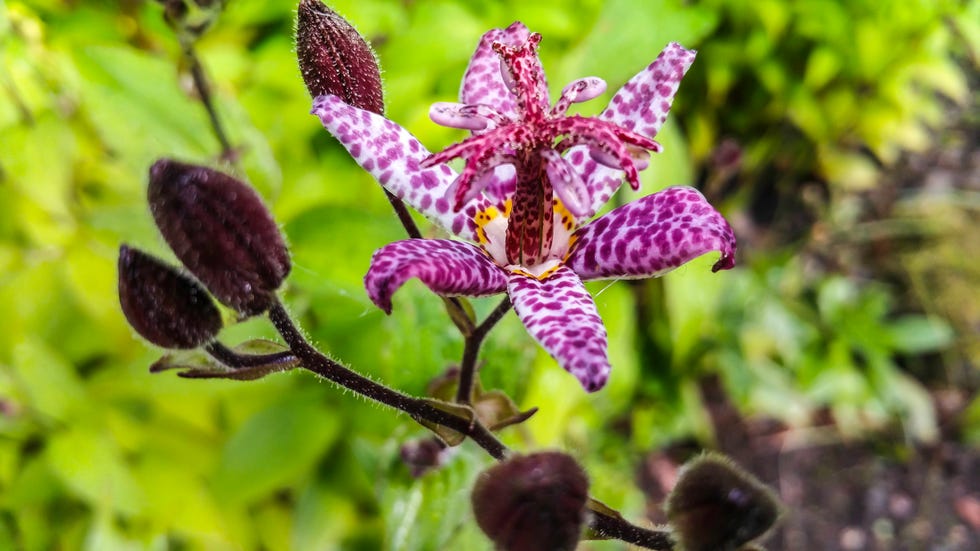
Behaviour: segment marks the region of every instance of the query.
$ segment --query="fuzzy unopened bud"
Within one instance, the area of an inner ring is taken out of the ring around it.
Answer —
[[[297,54],[302,77],[312,98],[327,94],[336,95],[352,106],[379,114],[383,114],[384,108],[380,69],[376,58],[370,47],[353,26],[319,0],[301,0],[298,9],[296,35]]]
[[[189,349],[198,347],[213,339],[221,329],[222,322],[220,313],[205,289],[192,279],[173,267],[156,258],[136,249],[124,245],[120,247],[118,263],[118,292],[122,310],[131,326],[145,339],[158,346],[173,349]]]
[[[255,315],[268,309],[274,300],[274,294],[290,271],[290,258],[278,226],[256,192],[244,183],[223,173],[204,167],[163,159],[151,166],[148,200],[158,228],[180,261],[223,303],[247,315]]]
[[[763,536],[774,524],[778,518],[780,510],[777,500],[766,486],[725,458],[714,455],[705,455],[684,466],[677,483],[667,500],[667,516],[683,551],[709,551],[742,549],[744,545]]]
[[[490,539],[503,551],[535,551],[545,549],[555,551],[573,551],[579,541],[585,517],[585,508],[588,496],[588,480],[586,474],[572,457],[558,452],[546,452],[511,458],[487,470],[478,478],[472,494],[472,502],[477,523]]]

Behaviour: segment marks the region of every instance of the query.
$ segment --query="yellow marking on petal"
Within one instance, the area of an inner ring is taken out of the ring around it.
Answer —
[[[554,208],[556,216],[562,225],[566,230],[571,231],[575,228],[575,218],[565,206],[561,200],[556,196],[553,200]]]
[[[484,210],[477,212],[473,219],[476,226],[476,233],[478,242],[482,245],[486,245],[489,241],[486,235],[485,226],[500,215],[499,211],[496,207],[491,205]]]
[[[559,265],[548,269],[544,272],[539,275],[534,275],[534,274],[520,268],[516,269],[512,269],[511,272],[517,274],[522,275],[526,277],[533,278],[542,281],[547,279],[561,266]]]
[[[571,253],[578,239],[578,235],[573,233],[568,240],[568,251],[565,256],[563,260],[567,260],[568,257]]]
[[[519,274],[524,276],[542,281],[548,278],[564,264],[556,259],[552,259],[532,267],[528,267],[516,265],[512,265],[507,267],[512,273]]]

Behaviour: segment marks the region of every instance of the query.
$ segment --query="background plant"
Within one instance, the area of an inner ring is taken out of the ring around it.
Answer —
[[[0,546],[26,548],[295,548],[394,549],[477,548],[485,542],[468,516],[464,488],[485,463],[481,455],[464,449],[444,470],[413,480],[397,458],[400,443],[418,434],[405,423],[301,375],[279,375],[251,385],[148,376],[145,369],[159,354],[135,339],[117,310],[114,274],[118,242],[136,241],[165,257],[143,203],[146,168],[160,155],[214,161],[223,150],[194,91],[183,48],[153,3],[78,4],[7,1],[0,8],[0,304],[5,326],[0,335],[0,511]],[[883,68],[879,75],[904,81],[876,88],[889,80],[854,76],[843,30],[836,42],[790,32],[805,20],[787,3],[737,11],[737,2],[690,5],[667,1],[639,11],[631,2],[459,3],[335,2],[373,43],[384,65],[389,114],[434,148],[455,141],[457,134],[429,123],[426,114],[431,101],[452,99],[469,50],[444,44],[473,44],[483,30],[519,19],[548,37],[543,61],[555,83],[593,72],[619,84],[671,39],[702,50],[661,138],[667,147],[645,179],[645,190],[713,177],[719,165],[707,157],[718,138],[733,136],[757,177],[741,177],[723,187],[732,214],[767,211],[798,230],[747,244],[749,272],[706,293],[700,265],[636,290],[628,284],[598,285],[600,312],[609,326],[616,376],[602,394],[584,397],[525,336],[514,318],[503,320],[486,354],[511,359],[513,370],[487,370],[484,382],[542,410],[511,438],[523,444],[576,449],[608,504],[640,516],[645,496],[630,488],[639,454],[676,437],[710,432],[694,382],[699,373],[722,368],[733,394],[748,410],[768,410],[753,388],[773,393],[772,404],[805,394],[804,406],[845,401],[848,411],[870,411],[871,426],[916,402],[882,395],[853,356],[860,329],[833,326],[812,297],[828,284],[880,303],[878,320],[928,310],[931,341],[917,351],[881,338],[870,347],[889,359],[885,372],[904,379],[893,360],[915,367],[920,350],[957,344],[940,365],[975,382],[975,295],[963,291],[936,307],[930,273],[941,273],[974,290],[969,264],[957,264],[976,219],[974,186],[923,206],[910,192],[896,210],[916,228],[943,220],[942,232],[914,235],[927,244],[907,253],[923,268],[865,291],[877,264],[808,263],[840,248],[821,237],[845,235],[876,215],[859,195],[833,192],[798,224],[801,208],[787,200],[831,182],[869,181],[828,172],[815,162],[820,143],[844,155],[843,167],[869,174],[859,142],[877,135],[883,152],[911,145],[888,130],[923,115],[935,129],[953,121],[946,103],[927,93],[897,109],[885,102],[879,117],[865,120],[866,109],[834,110],[851,89],[892,96],[925,81]],[[402,232],[383,196],[312,119],[291,49],[293,2],[231,2],[196,45],[241,169],[270,204],[288,236],[296,265],[286,293],[312,340],[352,363],[372,366],[372,375],[420,395],[436,367],[457,361],[463,344],[422,287],[402,290],[399,316],[385,318],[368,303],[360,284],[371,252]],[[943,92],[966,103],[961,84],[976,67],[978,3],[895,4],[896,21],[855,11],[846,24],[872,26],[899,60],[920,60],[942,75]],[[779,97],[827,118],[868,132],[807,134],[783,111],[765,108],[776,94],[753,82],[760,66],[776,67],[786,88],[806,91]],[[840,369],[857,393],[829,394],[793,370],[811,370],[832,351],[849,360]],[[807,61],[819,45],[844,65],[823,87],[807,85]],[[817,167],[769,194],[773,181],[761,167]],[[791,321],[782,323],[742,309],[762,293]],[[712,42],[752,54],[755,35],[762,62],[750,65],[710,51]],[[705,94],[691,82],[717,87],[710,75],[734,72],[728,94]],[[230,329],[231,339],[273,336],[260,324],[247,323]],[[823,273],[840,270],[852,283],[822,284]],[[745,357],[768,358],[761,372],[745,371]],[[790,21],[776,34],[764,22],[774,13]],[[771,334],[793,327],[787,352]],[[750,197],[781,200],[749,210]],[[486,316],[496,303],[475,302],[477,313]],[[796,235],[786,252],[768,247]],[[958,320],[951,335],[937,318]],[[788,261],[802,244],[806,253],[797,264]],[[856,326],[880,328],[870,314]],[[759,113],[778,123],[759,129]],[[922,292],[905,293],[910,278]]]

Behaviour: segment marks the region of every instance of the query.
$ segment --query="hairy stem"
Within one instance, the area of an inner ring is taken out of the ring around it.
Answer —
[[[672,551],[674,547],[674,542],[667,530],[651,530],[636,526],[620,517],[593,510],[590,526],[594,532],[609,538],[616,539],[645,548],[661,551]]]
[[[469,437],[494,458],[503,459],[507,453],[507,448],[484,426],[476,420],[471,421],[435,407],[427,401],[401,393],[361,375],[326,357],[307,342],[281,303],[277,301],[269,311],[271,321],[293,352],[300,360],[303,367],[331,381],[366,397],[403,412],[418,421],[425,420],[454,430]]]
[[[371,399],[403,412],[418,421],[424,420],[444,426],[466,435],[495,459],[503,461],[510,453],[509,449],[488,429],[478,421],[471,421],[435,407],[426,401],[399,392],[365,377],[324,356],[309,343],[298,329],[281,303],[277,300],[268,313],[272,323],[304,367],[333,382]],[[620,516],[592,510],[591,528],[598,534],[650,549],[670,551],[674,548],[668,532],[647,530],[631,524]],[[481,340],[494,324],[506,313],[510,306],[509,301],[503,301],[475,331]]]
[[[457,389],[456,402],[468,404],[472,401],[472,392],[476,381],[475,377],[478,353],[484,339],[489,332],[496,324],[510,310],[511,304],[509,297],[503,299],[499,305],[494,309],[480,325],[476,326],[472,332],[466,336]]]

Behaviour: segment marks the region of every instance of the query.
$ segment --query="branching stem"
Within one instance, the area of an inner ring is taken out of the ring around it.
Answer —
[[[497,460],[503,460],[510,454],[509,450],[493,433],[477,420],[471,421],[435,407],[427,401],[401,393],[361,375],[324,356],[308,342],[294,323],[283,305],[278,300],[269,311],[269,317],[275,327],[304,367],[333,382],[359,394],[405,413],[417,421],[424,420],[450,428],[467,436]],[[596,533],[653,550],[672,551],[673,543],[668,532],[648,530],[631,524],[621,517],[601,511],[592,511],[591,527]],[[474,331],[480,342],[492,326],[509,310],[510,304],[506,299]]]
[[[496,459],[503,459],[507,453],[507,448],[484,426],[478,420],[470,421],[438,408],[424,400],[401,393],[361,375],[326,357],[311,345],[297,328],[281,303],[277,301],[269,312],[270,319],[291,350],[300,360],[303,367],[331,381],[366,397],[403,412],[418,421],[424,420],[450,428],[469,437]]]
[[[456,399],[460,403],[469,404],[472,399],[472,394],[476,379],[476,370],[478,354],[484,338],[495,325],[510,310],[511,304],[509,297],[503,299],[499,305],[494,309],[480,325],[476,326],[470,334],[466,335],[462,360],[460,366],[460,371]]]

